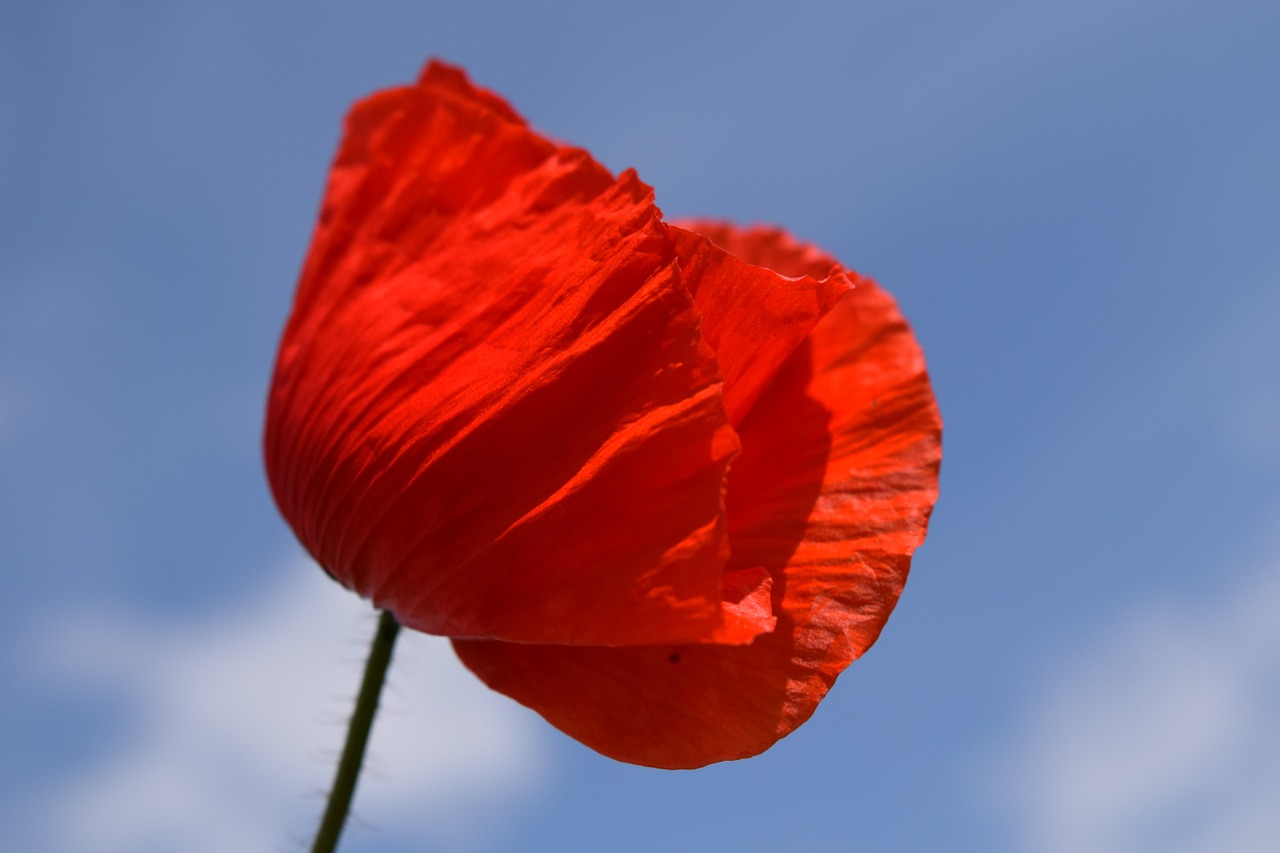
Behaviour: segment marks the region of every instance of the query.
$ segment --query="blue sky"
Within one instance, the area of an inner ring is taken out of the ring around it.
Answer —
[[[373,619],[305,560],[269,499],[259,460],[259,432],[270,367],[344,112],[355,97],[412,78],[431,54],[463,65],[548,134],[586,147],[611,168],[636,167],[667,213],[780,223],[876,278],[899,298],[925,349],[946,425],[941,501],[903,599],[878,645],[846,673],[810,723],[760,758],[679,774],[617,765],[582,748],[461,672],[445,644],[418,636],[401,648],[345,850],[488,851],[1200,851],[1280,849],[1280,736],[1280,346],[1280,100],[1280,9],[1271,3],[1080,2],[519,4],[489,2],[0,4],[0,654],[0,820],[29,851],[301,850],[317,816]]]

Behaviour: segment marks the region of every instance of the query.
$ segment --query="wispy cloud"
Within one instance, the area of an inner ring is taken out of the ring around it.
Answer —
[[[1280,709],[1280,543],[1275,540],[1248,572],[1206,571],[1203,597],[1183,602],[1152,603],[1078,650],[1030,708],[1025,724],[998,747],[983,772],[997,812],[1018,837],[1015,849],[1046,853],[1077,851],[1246,852],[1280,850],[1280,730],[1275,725]],[[1224,591],[1221,578],[1235,579]]]
[[[87,689],[97,682],[125,692],[133,703],[136,735],[100,764],[82,770],[24,805],[25,834],[33,849],[102,853],[149,850],[220,851],[270,851],[300,849],[321,809],[374,623],[370,607],[325,579],[313,566],[291,568],[268,595],[201,625],[143,624],[109,614],[83,615],[51,630],[47,664],[56,678]],[[495,824],[494,816],[525,795],[542,771],[538,727],[533,716],[485,688],[459,665],[446,641],[402,631],[382,709],[374,729],[369,766],[357,793],[355,809],[362,824],[415,830],[439,845],[472,847]]]

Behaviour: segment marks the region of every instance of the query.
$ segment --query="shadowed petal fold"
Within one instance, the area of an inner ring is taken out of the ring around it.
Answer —
[[[785,360],[807,336],[821,317],[854,285],[841,265],[830,261],[819,273],[819,261],[786,273],[750,262],[733,254],[697,231],[703,227],[713,237],[737,233],[724,224],[692,222],[670,226],[684,276],[693,294],[696,308],[702,316],[702,334],[714,351],[725,380],[725,399],[731,422],[738,425]]]
[[[868,279],[861,279],[787,356],[737,427],[743,447],[729,478],[728,508],[732,572],[764,569],[770,577],[776,629],[744,647],[675,644],[621,649],[581,648],[455,640],[460,658],[486,683],[538,711],[558,728],[602,753],[626,761],[666,768],[688,768],[757,754],[807,720],[841,671],[873,644],[903,590],[913,550],[921,543],[936,496],[940,445],[940,421],[920,350],[892,299]],[[765,264],[792,276],[832,269],[831,260],[777,232],[708,226],[705,233],[748,263]]]

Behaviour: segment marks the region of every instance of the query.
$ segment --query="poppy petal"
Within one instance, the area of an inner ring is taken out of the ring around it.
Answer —
[[[774,623],[741,589],[725,589],[722,577],[728,549],[723,497],[728,465],[740,446],[725,412],[721,377],[650,191],[629,171],[616,180],[582,150],[558,146],[535,134],[499,97],[472,86],[460,70],[432,63],[417,85],[381,93],[359,104],[350,117],[281,349],[268,407],[265,456],[273,493],[303,543],[331,575],[417,630],[453,636],[603,646],[700,641],[747,642]]]
[[[787,359],[738,427],[743,448],[730,477],[728,503],[733,571],[762,567],[770,574],[776,629],[746,646],[672,645],[619,649],[562,647],[454,640],[460,659],[487,683],[534,709],[571,736],[613,758],[657,767],[686,768],[758,754],[806,720],[842,671],[874,642],[903,589],[913,550],[921,543],[935,498],[940,449],[940,421],[918,346],[892,299],[868,279],[859,279],[856,288],[839,302]],[[771,234],[763,244],[778,256],[751,252],[762,243],[747,232],[731,234],[746,261],[769,261],[788,273],[820,254]]]
[[[683,272],[702,318],[702,334],[715,351],[725,382],[724,398],[731,422],[738,424],[785,360],[807,336],[817,322],[854,285],[839,263],[829,263],[818,273],[819,262],[793,274],[784,273],[734,255],[697,230],[704,226],[711,235],[722,236],[729,230],[721,224],[693,222],[686,227],[669,226]]]

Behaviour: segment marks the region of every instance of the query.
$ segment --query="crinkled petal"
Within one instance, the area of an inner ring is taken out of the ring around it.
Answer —
[[[615,179],[583,151],[558,146],[537,135],[498,97],[472,86],[460,71],[433,63],[417,85],[380,93],[358,105],[350,117],[281,349],[269,402],[265,444],[269,477],[278,503],[306,547],[335,578],[422,632],[525,642],[614,646],[669,642],[745,642],[774,624],[721,580],[728,551],[723,498],[728,465],[739,445],[724,408],[721,377],[650,191],[630,172]]]
[[[780,367],[832,307],[854,284],[841,265],[829,261],[819,273],[820,261],[785,273],[736,256],[697,231],[704,228],[712,237],[737,233],[722,224],[691,222],[686,227],[670,226],[685,279],[694,295],[695,306],[703,318],[702,333],[715,352],[725,381],[725,402],[731,422],[738,425]],[[773,240],[760,241],[773,248]],[[776,234],[756,229],[758,233]]]
[[[776,629],[747,646],[667,645],[622,649],[575,648],[455,640],[460,659],[492,687],[537,710],[558,728],[602,753],[624,761],[669,768],[688,768],[757,754],[807,720],[841,671],[873,644],[902,591],[913,550],[921,543],[936,496],[941,424],[919,348],[892,299],[868,279],[858,279],[856,288],[841,300],[783,364],[738,428],[743,448],[730,477],[728,502],[733,572],[764,568],[771,577]],[[753,254],[750,235],[735,234],[745,261],[768,261],[790,273],[815,252],[803,246],[771,260],[766,253]],[[769,250],[787,245],[781,235],[767,235]]]

